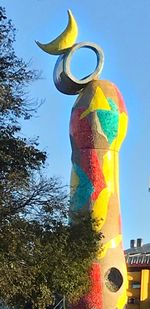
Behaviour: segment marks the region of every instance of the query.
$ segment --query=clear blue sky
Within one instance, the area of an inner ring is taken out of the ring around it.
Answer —
[[[97,43],[103,48],[105,55],[105,64],[101,78],[113,81],[120,89],[125,99],[129,115],[129,125],[128,134],[120,153],[120,185],[124,240],[125,247],[129,247],[129,240],[133,238],[142,237],[145,243],[150,241],[150,193],[148,193],[148,181],[150,174],[150,0],[85,0],[62,0],[58,1],[54,0],[1,0],[2,5],[6,7],[8,16],[12,19],[17,29],[15,48],[17,55],[22,57],[27,61],[32,58],[32,67],[43,71],[44,78],[30,86],[30,96],[34,98],[45,98],[45,102],[38,112],[38,117],[30,120],[23,125],[24,134],[31,137],[39,136],[40,147],[48,152],[48,175],[60,175],[65,183],[69,184],[71,165],[71,152],[68,129],[71,109],[76,97],[63,95],[56,90],[52,80],[53,68],[56,60],[56,56],[51,56],[43,52],[35,45],[34,39],[44,43],[50,41],[63,31],[67,23],[67,9],[71,9],[78,23],[79,29],[78,41],[92,41]],[[88,53],[86,58],[83,54],[74,58],[73,67],[74,74],[80,75],[82,71],[86,73],[87,67],[94,56]],[[80,65],[76,66],[77,60]]]

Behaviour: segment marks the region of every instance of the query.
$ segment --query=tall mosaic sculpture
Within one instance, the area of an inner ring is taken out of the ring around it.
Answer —
[[[88,294],[83,296],[78,303],[71,306],[77,309],[120,309],[124,308],[126,301],[127,278],[126,267],[122,245],[121,219],[119,191],[119,151],[122,143],[126,135],[128,121],[126,108],[121,94],[117,87],[112,83],[108,81],[98,79],[98,75],[102,71],[104,60],[104,55],[102,49],[94,43],[87,42],[83,43],[75,44],[78,31],[77,24],[70,10],[68,11],[69,19],[68,25],[64,32],[57,38],[53,41],[47,44],[43,44],[36,42],[40,48],[50,54],[60,55],[56,63],[54,71],[54,83],[58,90],[66,94],[79,94],[79,95],[72,109],[70,123],[70,137],[72,149],[71,197],[71,212],[90,212],[92,217],[98,221],[96,228],[97,233],[101,232],[104,236],[102,250],[98,251],[90,271],[89,269],[90,281],[90,290]],[[76,79],[72,74],[70,70],[70,64],[73,53],[78,49],[84,47],[89,48],[94,51],[97,57],[97,66],[94,72],[90,75],[81,80]]]

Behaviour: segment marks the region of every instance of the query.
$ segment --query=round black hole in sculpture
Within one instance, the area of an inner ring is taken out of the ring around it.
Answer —
[[[117,268],[113,267],[109,269],[105,274],[105,284],[110,291],[113,292],[117,292],[119,290],[123,283],[123,277],[121,273]]]

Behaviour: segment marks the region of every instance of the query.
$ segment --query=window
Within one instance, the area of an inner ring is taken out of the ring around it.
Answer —
[[[129,297],[128,300],[128,304],[139,304],[139,299],[131,297]]]
[[[140,282],[139,282],[133,281],[135,282],[131,282],[131,288],[135,289],[139,289],[141,286]]]

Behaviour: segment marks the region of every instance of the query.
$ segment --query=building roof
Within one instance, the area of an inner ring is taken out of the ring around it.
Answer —
[[[150,267],[150,243],[146,244],[145,244],[139,247],[130,248],[126,250],[125,249],[125,253],[126,263],[129,265],[127,266],[136,267]]]
[[[128,248],[130,249],[125,250],[125,254],[130,254],[143,253],[141,254],[146,253],[150,253],[150,243],[146,244],[145,244],[140,247]]]

